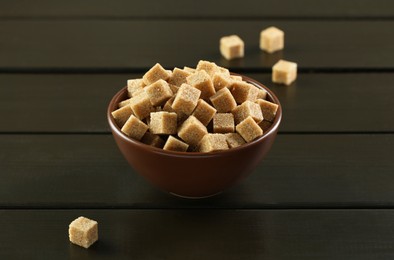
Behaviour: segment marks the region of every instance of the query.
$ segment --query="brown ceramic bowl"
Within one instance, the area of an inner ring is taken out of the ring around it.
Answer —
[[[117,104],[121,101],[127,98],[127,87],[120,90],[111,100],[107,110],[107,118],[117,145],[125,158],[135,171],[143,176],[152,184],[162,190],[182,197],[193,198],[199,198],[211,196],[217,194],[234,185],[250,174],[266,155],[270,149],[275,139],[282,116],[282,111],[279,100],[272,92],[262,84],[248,77],[242,76],[243,80],[267,91],[267,100],[275,103],[279,105],[276,118],[270,129],[265,132],[263,136],[258,138],[251,142],[238,147],[223,151],[208,153],[168,151],[153,147],[132,139],[122,133],[112,117],[111,112],[117,109]]]

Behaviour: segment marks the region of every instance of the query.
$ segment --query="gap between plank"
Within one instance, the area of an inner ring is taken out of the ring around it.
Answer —
[[[349,205],[339,206],[335,207],[323,206],[294,206],[286,206],[286,205],[274,207],[220,207],[215,206],[209,207],[160,207],[154,206],[150,207],[116,206],[87,207],[77,206],[44,206],[34,205],[32,206],[0,206],[0,210],[153,210],[201,210],[242,211],[250,211],[254,210],[265,211],[285,211],[287,210],[296,211],[333,210],[394,210],[394,205],[386,206],[372,205],[374,206],[365,206]]]
[[[19,68],[11,67],[9,68],[0,68],[0,74],[22,74],[20,73],[29,74],[97,74],[121,74],[140,73],[144,73],[150,69],[150,67],[130,68],[122,68],[118,67],[108,68]],[[394,67],[390,68],[367,68],[369,67],[363,68],[314,68],[302,67],[297,69],[298,74],[306,74],[321,73],[327,74],[368,73],[394,73]],[[230,68],[232,72],[237,73],[271,73],[273,68],[250,67],[252,68]]]
[[[164,16],[166,15],[153,16],[145,15],[136,17],[123,15],[119,16],[103,15],[59,15],[57,16],[53,15],[31,16],[26,16],[18,15],[16,16],[8,16],[0,17],[0,22],[25,21],[202,21],[200,20],[209,21],[224,21],[228,20],[235,21],[233,20],[248,21],[287,21],[285,20],[294,21],[390,21],[394,20],[394,16],[390,15],[384,16],[367,16],[363,15],[350,17],[348,16],[328,16],[324,17],[320,16],[269,16],[265,15],[263,16],[255,15],[241,16],[233,15],[235,16],[228,15],[216,17],[216,16],[203,15],[199,16]]]

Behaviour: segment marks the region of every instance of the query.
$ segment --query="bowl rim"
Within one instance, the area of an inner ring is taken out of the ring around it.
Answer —
[[[115,94],[112,98],[107,108],[107,119],[113,134],[116,133],[124,141],[145,150],[150,150],[154,153],[170,156],[185,157],[190,158],[199,157],[197,158],[208,157],[212,157],[219,156],[223,154],[232,153],[240,151],[252,146],[256,145],[277,132],[279,126],[282,119],[282,107],[279,100],[273,92],[267,87],[263,84],[252,78],[239,74],[230,72],[230,74],[236,76],[241,76],[242,80],[252,84],[257,87],[266,91],[271,100],[269,101],[278,105],[278,109],[274,121],[268,131],[261,136],[248,143],[246,143],[237,147],[219,151],[207,152],[186,152],[166,150],[143,143],[137,140],[132,139],[122,132],[115,122],[113,117],[111,113],[117,109],[118,103],[115,103],[116,100],[127,91],[127,86],[124,87]]]

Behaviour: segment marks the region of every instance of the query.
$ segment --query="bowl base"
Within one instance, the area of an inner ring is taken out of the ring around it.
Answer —
[[[217,195],[223,192],[221,191],[210,195],[202,196],[187,196],[178,194],[171,192],[169,192],[169,194],[174,195],[174,196],[186,199],[203,199],[212,197]]]

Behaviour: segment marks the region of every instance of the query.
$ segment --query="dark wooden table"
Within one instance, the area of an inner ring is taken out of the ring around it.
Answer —
[[[1,1],[0,18],[0,259],[289,259],[394,259],[394,2],[390,0],[330,1],[292,0],[260,1],[125,1],[86,0],[82,1],[15,0]],[[108,102],[114,93],[124,86],[127,79],[140,76],[157,61],[167,68],[178,66],[194,66],[201,59],[213,61],[235,72],[243,73],[264,83],[276,93],[283,106],[283,122],[273,149],[250,177],[239,185],[218,196],[201,200],[187,200],[174,197],[154,188],[128,166],[118,150],[109,131],[105,113]],[[99,221],[100,240],[88,250],[69,244],[67,231],[69,222],[81,214]],[[297,62],[299,66],[298,80],[288,88],[271,82],[271,67],[280,57]],[[272,24],[286,32],[286,45],[284,51],[269,55],[259,50],[259,32]],[[229,62],[221,58],[218,48],[219,37],[238,33],[246,43],[245,58]]]

